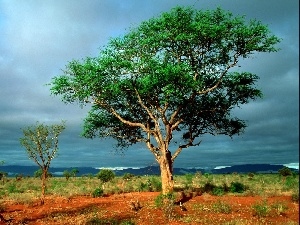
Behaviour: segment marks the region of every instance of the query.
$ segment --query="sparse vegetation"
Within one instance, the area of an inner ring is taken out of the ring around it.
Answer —
[[[173,176],[176,184],[176,189],[183,190],[188,193],[196,192],[207,193],[218,196],[222,196],[228,194],[243,196],[255,195],[264,197],[281,195],[281,193],[291,193],[292,198],[296,201],[299,200],[299,175],[295,176],[289,176],[287,180],[283,183],[278,174],[256,174],[254,179],[250,180],[249,181],[248,176],[238,176],[231,174],[221,175],[215,174],[211,174],[207,177],[202,175],[200,179],[195,177],[195,175],[192,176],[193,181],[186,190],[186,176]],[[152,191],[161,192],[161,182],[159,176],[142,176],[126,175],[118,177],[111,171],[102,170],[95,176],[91,175],[87,176],[77,177],[68,182],[64,178],[58,177],[52,177],[49,181],[49,186],[47,189],[47,194],[63,196],[68,195],[67,197],[79,195],[91,195],[94,190],[99,187],[99,182],[97,182],[97,178],[101,177],[102,182],[106,181],[105,186],[105,193],[107,194],[116,193],[116,187],[124,193],[128,192],[147,191]],[[4,196],[9,196],[10,193],[18,193],[27,191],[36,192],[40,189],[40,179],[34,177],[23,179],[19,181],[11,177],[7,178],[7,182],[0,184],[0,192]]]
[[[171,220],[174,216],[174,209],[175,197],[173,193],[164,194],[160,193],[155,199],[155,206],[158,208],[162,209],[163,212],[165,217],[169,220]]]
[[[218,201],[212,204],[212,211],[218,213],[223,213],[227,214],[231,213],[232,209],[232,207],[227,203],[220,200],[218,200]]]
[[[299,202],[299,188],[297,191],[297,189],[293,191],[292,196],[292,201],[300,203]]]
[[[257,224],[262,224],[270,218],[275,218],[278,216],[285,217],[286,213],[296,209],[289,207],[283,197],[281,201],[267,201],[269,197],[290,195],[290,205],[293,200],[298,205],[299,197],[299,176],[287,176],[291,180],[283,182],[280,174],[256,174],[250,181],[247,175],[237,174],[233,174],[217,175],[213,174],[198,176],[194,175],[188,175],[190,180],[187,183],[187,176],[183,175],[174,177],[178,191],[170,195],[157,194],[155,199],[153,196],[152,202],[145,203],[141,203],[142,209],[135,212],[138,214],[151,210],[161,211],[161,216],[167,220],[185,221],[185,223],[214,224],[218,224],[214,219],[200,218],[191,214],[183,217],[178,215],[179,203],[182,199],[188,213],[194,212],[197,214],[207,215],[212,218],[216,213],[221,214],[235,214],[236,210],[240,210],[238,203],[228,202],[227,197],[255,196],[258,199],[266,199],[266,201],[260,200],[249,205],[246,213],[250,214],[257,220]],[[47,196],[53,198],[62,198],[68,201],[79,196],[88,196],[96,198],[108,198],[117,194],[128,194],[127,197],[132,195],[127,192],[150,191],[160,192],[160,176],[127,176],[132,179],[124,179],[124,176],[116,176],[105,183],[105,189],[100,185],[97,176],[90,176],[74,177],[68,181],[63,177],[53,177],[49,179],[49,184],[47,190]],[[9,202],[9,204],[21,204],[32,205],[39,200],[39,193],[41,184],[39,178],[32,177],[23,179],[19,181],[13,177],[9,177],[7,182],[0,184],[0,192],[1,198],[0,207],[5,211],[6,206],[5,202]],[[99,221],[115,221],[117,225],[123,222],[141,224],[136,221],[128,219],[116,220],[101,216],[95,209],[92,213],[90,209],[84,224]],[[189,200],[195,198],[201,194],[203,199],[216,199],[213,201],[196,202]],[[242,224],[238,217],[230,222],[218,223],[221,224]],[[127,208],[129,208],[129,199],[116,196],[116,199],[121,198],[121,201],[128,202]],[[252,224],[248,221],[244,220],[244,224]],[[288,221],[284,224],[297,224]],[[61,213],[63,217],[67,217],[67,214]],[[87,212],[86,211],[80,213],[84,216]],[[289,185],[285,184],[289,181]],[[188,187],[185,185],[189,183]]]
[[[288,209],[288,205],[287,207],[286,203],[282,202],[276,202],[272,204],[271,207],[274,211],[275,211],[276,215],[284,215],[284,214]]]
[[[135,176],[135,175],[130,173],[126,173],[123,175],[123,179],[126,180],[130,180],[134,178]]]
[[[90,219],[86,223],[86,225],[135,225],[135,223],[129,220],[128,222],[127,220],[121,221],[113,219],[108,219],[96,218],[98,217]]]
[[[264,217],[268,216],[271,210],[271,208],[268,204],[266,200],[263,200],[263,201],[255,203],[252,207],[254,211],[254,215],[257,215],[259,217]]]

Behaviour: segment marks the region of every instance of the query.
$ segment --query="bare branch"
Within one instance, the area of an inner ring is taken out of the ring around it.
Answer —
[[[198,142],[199,143],[194,144],[190,141],[189,143],[182,145],[180,145],[173,155],[172,158],[172,162],[174,162],[174,161],[184,148],[187,148],[193,146],[199,146],[201,144],[202,140]]]
[[[223,77],[225,76],[229,69],[233,67],[237,64],[238,60],[238,57],[241,55],[237,53],[234,54],[234,59],[233,63],[229,64],[223,72],[219,78],[217,82],[214,86],[211,87],[206,89],[207,90],[203,90],[199,92],[197,93],[199,94],[205,94],[212,91],[218,87],[222,81]]]

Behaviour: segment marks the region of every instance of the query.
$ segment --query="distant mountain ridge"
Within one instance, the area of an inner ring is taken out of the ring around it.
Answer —
[[[283,168],[285,165],[260,164],[246,164],[242,165],[237,165],[225,167],[217,167],[212,169],[192,168],[174,168],[174,175],[182,175],[190,173],[196,173],[196,172],[217,174],[240,173],[277,173],[279,169]],[[0,171],[7,172],[10,177],[15,176],[18,174],[22,174],[24,176],[33,176],[35,171],[37,171],[40,167],[34,166],[5,165],[0,167]],[[134,168],[114,169],[114,171],[117,176],[121,176],[126,173],[130,173],[136,175],[160,175],[160,170],[158,166],[147,166],[149,167],[138,168]],[[100,169],[95,168],[91,167],[75,167],[80,172],[76,175],[79,176],[90,174],[94,174],[98,173]],[[69,167],[54,167],[49,169],[49,172],[56,176],[63,176],[63,171],[67,170],[71,171],[73,169]],[[299,169],[289,168],[295,172],[299,172]]]

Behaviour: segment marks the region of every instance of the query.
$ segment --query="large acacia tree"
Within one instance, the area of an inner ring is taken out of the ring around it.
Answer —
[[[186,148],[199,145],[201,141],[201,136],[208,133],[213,135],[220,134],[231,136],[242,133],[246,126],[244,121],[231,115],[232,109],[260,97],[262,92],[255,87],[258,76],[248,72],[235,72],[231,70],[238,65],[239,60],[245,58],[256,52],[277,52],[276,44],[280,41],[277,37],[271,34],[267,26],[256,20],[247,21],[243,16],[234,16],[230,13],[219,8],[215,10],[199,11],[192,8],[178,7],[157,17],[144,22],[121,37],[111,39],[108,45],[102,49],[97,57],[88,57],[80,61],[74,60],[68,63],[63,75],[54,77],[50,85],[52,94],[62,96],[62,100],[67,103],[78,102],[81,106],[91,102],[92,107],[85,120],[83,135],[88,138],[103,137],[111,136],[118,141],[117,147],[127,147],[138,142],[144,142],[160,166],[163,193],[167,193],[173,190],[173,183],[172,172],[174,160]]]

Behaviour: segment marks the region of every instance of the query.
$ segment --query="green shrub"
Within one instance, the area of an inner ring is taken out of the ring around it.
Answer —
[[[286,167],[284,167],[278,170],[279,174],[285,177],[285,176],[289,176],[292,175],[292,170],[291,172],[290,168]]]
[[[247,189],[245,185],[239,182],[231,182],[230,189],[229,187],[230,191],[230,192],[235,193],[243,193]]]
[[[248,179],[251,180],[253,179],[255,174],[250,172],[249,174],[248,172]]]
[[[184,185],[186,189],[191,187],[192,186],[193,176],[194,178],[193,174],[188,174],[190,173],[184,175],[185,179]]]
[[[276,215],[278,215],[279,216],[284,214],[288,209],[288,207],[286,203],[280,202],[275,202],[275,203],[271,205],[271,208],[275,210]]]
[[[173,193],[165,194],[160,193],[155,199],[155,205],[158,209],[159,208],[163,207],[165,202],[167,201],[165,200],[170,201],[173,203],[175,202],[175,197]]]
[[[299,183],[296,178],[295,178],[292,176],[287,176],[285,182],[285,186],[286,190],[289,190],[294,188],[295,187],[299,187]]]
[[[8,191],[10,194],[13,193],[20,193],[20,192],[17,188],[16,184],[14,183],[10,184],[8,187]]]
[[[164,215],[168,220],[172,219],[173,216],[174,218],[174,211],[175,195],[172,193],[165,194],[165,195],[161,193],[161,194],[156,197],[155,200],[155,205],[157,208],[161,208],[163,211]]]
[[[135,177],[135,175],[130,173],[126,173],[123,175],[123,179],[126,180],[130,180]]]
[[[213,187],[212,193],[213,195],[220,196],[224,195],[225,193],[224,189],[221,187],[215,187],[214,189]]]
[[[268,204],[266,200],[264,200],[264,201],[256,203],[252,206],[252,207],[254,211],[254,215],[257,215],[259,217],[264,217],[268,216],[271,210],[271,208]]]
[[[299,190],[293,192],[291,197],[293,202],[299,202]]]
[[[207,179],[211,176],[210,175],[209,173],[204,173],[204,175]]]
[[[98,197],[104,196],[103,195],[104,192],[102,188],[97,188],[93,191],[92,196],[95,197],[93,198]]]
[[[131,221],[123,221],[119,224],[122,225],[135,225],[135,223]]]
[[[211,182],[207,182],[207,184],[206,182],[203,188],[203,192],[211,193],[212,192],[215,187],[216,189],[216,185],[212,184]]]
[[[155,177],[151,177],[150,180],[151,185],[152,189],[152,191],[161,191],[162,189],[162,183],[160,179],[161,178]]]
[[[102,180],[101,181],[105,183],[106,182],[113,180],[115,178],[115,174],[112,170],[108,169],[101,169],[99,173],[96,174],[98,175],[96,175],[98,179]]]
[[[138,187],[138,191],[152,191],[152,187],[151,182],[152,181],[148,180],[144,183],[145,182],[140,182]]]

